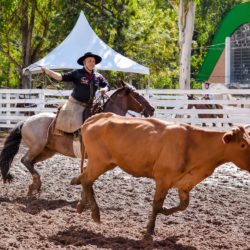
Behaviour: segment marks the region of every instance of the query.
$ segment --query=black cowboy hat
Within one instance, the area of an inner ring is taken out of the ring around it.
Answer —
[[[86,53],[77,60],[77,63],[81,65],[83,65],[83,62],[86,58],[90,57],[94,57],[97,65],[99,63],[103,60],[102,59],[101,57],[90,52],[88,52]]]

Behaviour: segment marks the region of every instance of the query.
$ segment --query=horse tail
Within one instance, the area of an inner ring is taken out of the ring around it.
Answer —
[[[17,123],[17,126],[12,129],[10,133],[7,137],[5,141],[4,146],[0,155],[0,167],[2,176],[4,183],[12,181],[13,177],[9,172],[9,169],[15,156],[18,152],[22,137],[21,130],[24,123],[24,121]]]

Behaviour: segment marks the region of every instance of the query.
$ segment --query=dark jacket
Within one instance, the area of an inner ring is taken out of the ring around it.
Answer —
[[[92,90],[93,97],[99,86],[101,88],[106,87],[110,88],[110,87],[107,81],[100,73],[96,72],[92,72],[92,74],[88,73],[84,68],[80,69],[69,72],[62,75],[62,81],[66,81],[65,82],[69,81],[73,82],[74,86],[74,88],[71,95],[73,97],[77,100],[81,102],[86,103],[91,99],[91,84],[93,87],[93,92]]]

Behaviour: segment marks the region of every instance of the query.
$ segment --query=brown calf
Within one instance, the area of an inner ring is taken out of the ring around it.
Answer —
[[[101,174],[118,166],[125,171],[130,174],[137,177],[146,177],[154,179],[156,184],[156,188],[153,203],[153,210],[147,226],[147,233],[154,234],[156,215],[160,213],[167,215],[186,209],[189,203],[189,193],[191,189],[207,177],[211,175],[217,166],[227,162],[232,162],[240,168],[250,172],[250,138],[247,132],[243,127],[239,127],[231,131],[223,132],[211,131],[185,124],[179,124],[169,123],[155,119],[135,118],[122,117],[109,113],[92,116],[82,127],[83,140],[88,156],[88,164],[86,169],[82,175],[78,177],[78,181],[81,181],[83,188],[82,200],[78,203],[77,210],[81,213],[88,201],[92,211],[92,218],[99,223],[100,219],[99,207],[96,202],[92,186],[94,182]],[[168,209],[163,207],[163,203],[167,193],[170,188],[177,188],[179,193],[180,202],[179,206]]]

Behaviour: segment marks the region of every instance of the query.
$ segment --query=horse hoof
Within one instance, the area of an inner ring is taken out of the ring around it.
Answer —
[[[77,208],[76,206],[77,211],[79,214],[82,213],[85,207],[83,203],[79,202],[78,201]]]
[[[41,184],[40,183],[36,184],[31,183],[33,184],[29,185],[29,188],[27,196],[32,196],[32,195],[40,192],[41,188]]]
[[[6,178],[3,179],[3,183],[5,184],[8,183],[8,184],[12,183],[14,178],[13,177],[11,174],[8,174]]]

